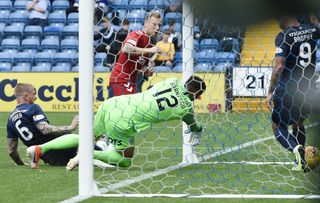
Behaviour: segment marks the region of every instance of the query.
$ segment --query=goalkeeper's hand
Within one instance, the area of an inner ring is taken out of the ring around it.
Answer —
[[[203,132],[201,127],[201,130],[198,132],[190,132],[189,130],[190,135],[189,142],[192,146],[198,145],[200,144],[200,140]]]

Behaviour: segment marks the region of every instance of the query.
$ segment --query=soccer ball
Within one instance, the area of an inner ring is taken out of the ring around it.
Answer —
[[[311,169],[315,169],[320,163],[320,153],[319,149],[318,149],[315,147],[311,146],[307,146],[305,149],[305,159],[308,165]]]

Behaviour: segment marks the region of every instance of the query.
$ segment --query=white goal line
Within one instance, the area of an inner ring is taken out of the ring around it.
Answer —
[[[292,165],[295,163],[293,162],[280,162],[264,161],[233,161],[229,162],[225,161],[217,161],[213,162],[201,162],[197,164],[205,165],[220,164],[227,164],[234,165],[232,164],[249,165]]]
[[[108,185],[99,189],[101,193],[105,193],[118,190],[119,189],[123,187],[128,186],[137,182],[138,182],[152,178],[160,175],[165,174],[178,169],[181,168],[192,165],[193,164],[185,164],[181,163],[179,164],[155,171],[147,174],[140,175],[140,176],[129,179],[124,180],[114,184]],[[219,156],[232,152],[235,152],[245,148],[250,147],[254,145],[262,143],[266,141],[274,139],[274,136],[270,136],[268,137],[259,139],[251,141],[231,147],[218,151],[214,153],[203,156],[200,156],[199,159],[200,163],[205,162],[210,159]],[[304,127],[308,128],[313,127],[319,125],[319,122],[315,122]]]

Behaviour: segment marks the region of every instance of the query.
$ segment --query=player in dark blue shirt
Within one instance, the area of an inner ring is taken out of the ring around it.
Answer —
[[[283,31],[278,34],[275,40],[276,50],[274,65],[267,97],[267,107],[271,110],[271,102],[273,97],[272,126],[276,138],[284,148],[294,153],[296,157],[296,164],[293,169],[306,172],[309,172],[304,156],[304,150],[306,138],[303,122],[311,112],[311,102],[316,90],[316,83],[317,77],[315,69],[316,63],[316,45],[317,41],[320,37],[320,32],[318,28],[310,24],[300,24],[298,20],[294,17],[281,17],[279,23]],[[293,134],[289,134],[288,127],[292,125]]]
[[[18,146],[18,138],[28,147],[34,145],[40,145],[52,140],[62,135],[67,134],[76,129],[78,125],[78,117],[76,116],[73,120],[70,126],[56,126],[50,125],[46,116],[39,105],[33,103],[36,99],[36,90],[32,85],[24,83],[18,83],[14,93],[17,101],[17,105],[14,111],[9,116],[7,124],[7,134],[9,154],[17,165],[24,165],[24,163],[21,159],[17,150]],[[53,165],[66,165],[70,158],[75,157],[77,150],[77,148],[66,150],[53,150],[43,154],[40,158],[46,163]]]

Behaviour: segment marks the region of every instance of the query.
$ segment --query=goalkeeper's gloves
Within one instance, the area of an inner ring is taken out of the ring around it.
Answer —
[[[203,132],[201,127],[201,130],[197,132],[190,132],[188,129],[188,133],[190,133],[189,142],[192,146],[198,145],[200,144],[200,140]]]

